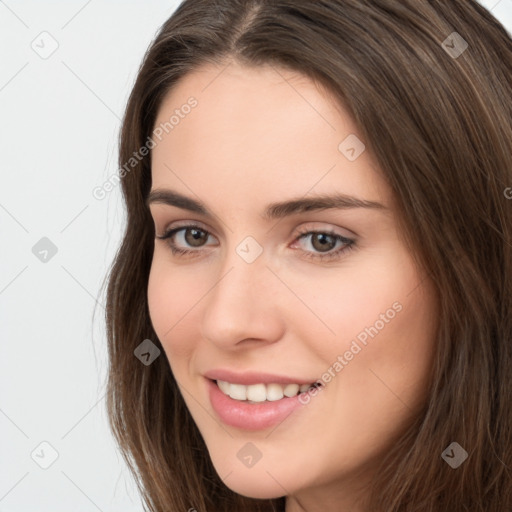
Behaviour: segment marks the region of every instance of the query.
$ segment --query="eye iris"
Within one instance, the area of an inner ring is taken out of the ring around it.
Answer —
[[[190,228],[185,231],[185,238],[188,244],[195,247],[199,246],[202,244],[199,242],[206,240],[207,236],[205,232],[201,230]],[[186,235],[189,233],[192,233],[192,238],[190,238]]]
[[[317,234],[313,234],[312,240],[312,244],[315,249],[318,250],[322,251],[327,251],[333,248],[334,247],[335,243],[334,239],[332,236],[321,233],[315,233]],[[331,244],[328,243],[326,244],[325,243],[326,238],[331,239]],[[317,248],[316,241],[318,240],[323,240]],[[333,245],[331,246],[333,247],[327,247],[326,249],[326,245]],[[332,242],[334,242],[334,245],[333,244]]]

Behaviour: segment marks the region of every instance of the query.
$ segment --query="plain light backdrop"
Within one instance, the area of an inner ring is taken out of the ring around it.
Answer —
[[[94,198],[92,191],[117,172],[118,132],[126,103],[143,55],[159,28],[178,6],[178,0],[123,1],[119,0],[0,1],[0,139],[1,161],[0,216],[0,326],[1,330],[0,383],[0,512],[128,512],[144,510],[135,485],[114,443],[106,421],[104,391],[107,363],[105,333],[103,322],[105,297],[98,292],[119,244],[124,224],[124,207],[118,185],[101,200]],[[490,10],[512,34],[512,0],[480,0]]]

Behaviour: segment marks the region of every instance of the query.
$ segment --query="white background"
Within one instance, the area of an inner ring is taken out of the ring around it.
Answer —
[[[0,358],[0,512],[120,511],[127,512],[143,510],[136,487],[114,443],[106,423],[104,392],[107,362],[103,320],[105,299],[99,292],[103,278],[119,244],[125,217],[119,186],[101,200],[95,199],[91,191],[117,172],[117,137],[124,108],[144,53],[162,23],[172,14],[179,2],[158,0],[7,1],[0,1],[0,138],[2,186],[0,190],[0,326],[2,354]],[[512,32],[512,0],[481,0],[484,5]],[[40,261],[31,250],[42,237],[50,238],[58,252],[46,262]],[[39,44],[40,53],[58,43],[58,49],[45,60],[30,46]],[[51,462],[52,449],[41,443],[48,442],[59,456],[46,470],[38,465]]]

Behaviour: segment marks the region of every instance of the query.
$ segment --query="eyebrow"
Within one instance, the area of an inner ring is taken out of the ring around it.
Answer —
[[[282,202],[269,203],[261,217],[268,221],[306,212],[330,209],[346,209],[363,208],[381,210],[388,210],[388,208],[379,202],[361,199],[340,193],[335,194],[311,196],[306,198],[296,198]],[[214,216],[202,203],[191,198],[169,189],[156,189],[150,192],[146,200],[146,206],[155,203],[173,206],[203,215],[207,217],[213,218]]]

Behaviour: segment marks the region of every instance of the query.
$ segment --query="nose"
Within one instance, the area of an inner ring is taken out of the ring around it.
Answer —
[[[276,342],[283,336],[285,315],[280,300],[283,296],[282,284],[268,267],[263,254],[250,264],[245,261],[233,249],[216,275],[213,287],[204,299],[201,333],[203,337],[224,350],[246,348],[253,344],[262,345]]]

